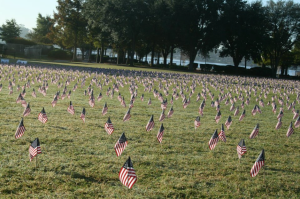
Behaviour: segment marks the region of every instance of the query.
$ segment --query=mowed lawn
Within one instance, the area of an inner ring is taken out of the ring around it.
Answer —
[[[107,66],[115,70],[100,70],[96,73],[84,71],[57,70],[43,68],[19,68],[0,66],[2,89],[0,93],[0,139],[1,145],[0,160],[0,198],[298,198],[300,194],[299,178],[300,174],[300,161],[299,128],[294,128],[295,132],[288,139],[286,135],[290,122],[294,122],[292,109],[287,109],[285,92],[290,98],[289,104],[296,100],[299,91],[299,82],[252,78],[245,78],[230,76],[176,73],[164,70],[160,71],[128,72],[124,68],[116,73],[117,66]],[[26,89],[25,101],[30,102],[31,112],[24,120],[26,131],[22,137],[15,139],[15,133],[21,119],[24,107],[15,101],[22,90],[17,91],[17,86],[23,87],[28,80],[36,82]],[[121,168],[130,155],[137,177],[137,182],[130,190],[120,182],[118,175]],[[230,91],[233,98],[242,92],[245,102],[247,98],[244,87],[251,92],[250,104],[245,106],[246,116],[242,121],[238,120],[243,110],[239,99],[234,104],[240,108],[239,116],[234,116],[234,111],[229,111],[231,104],[224,105]],[[230,114],[233,121],[229,130],[225,129],[227,140],[226,144],[220,140],[213,151],[209,150],[208,142],[216,129],[220,132],[221,124],[225,123]],[[174,113],[171,118],[165,118],[163,122],[158,121],[161,111],[161,102],[152,94],[155,88],[168,102],[165,115],[173,105]],[[184,110],[181,96],[170,105],[174,87],[178,94],[181,89],[188,99],[193,81],[196,85],[195,91],[190,98],[190,104]],[[265,164],[256,177],[250,177],[250,170],[263,148],[265,152]],[[42,153],[38,155],[36,169],[36,157],[30,163],[28,150],[31,142],[39,137]],[[206,86],[206,101],[203,116],[200,116],[201,126],[195,130],[194,125],[203,96],[197,101],[197,94],[203,92]],[[130,85],[136,85],[137,94],[129,121],[123,122],[123,118],[128,109],[131,95],[129,91]],[[124,131],[129,144],[118,158],[113,147]],[[72,91],[71,98],[59,99],[55,107],[50,106],[54,96],[59,91],[61,96],[67,79],[71,80],[66,92]],[[218,125],[214,119],[217,112],[215,107],[211,107],[211,101],[215,101],[219,95],[227,95],[220,103],[222,116]],[[280,106],[277,99],[282,95],[284,102],[284,112],[282,128],[275,130]],[[245,140],[247,152],[239,162],[236,149],[241,138]],[[96,99],[94,108],[89,106],[89,95],[84,95],[90,84]],[[104,131],[104,125],[109,116],[115,128],[111,136]],[[122,82],[124,87],[119,86],[119,91],[115,91],[113,97],[106,95],[107,89],[118,82]],[[258,102],[256,98],[264,100],[265,107],[260,106],[262,112],[252,116],[251,111]],[[36,118],[44,106],[49,121],[44,125]],[[152,114],[156,125],[151,132],[146,132],[145,127]],[[162,143],[158,142],[156,136],[162,122],[165,128]],[[46,97],[37,91],[43,84],[43,79],[49,86]],[[257,122],[260,126],[258,136],[253,139],[248,138]],[[277,113],[273,114],[271,105],[267,105],[268,100],[272,102],[272,96],[276,96]],[[74,116],[66,111],[71,100],[76,111]],[[117,99],[119,92],[124,97],[126,104],[125,109]],[[13,94],[9,95],[8,86],[14,75]],[[83,106],[86,110],[86,121],[84,124],[80,117]],[[102,108],[106,102],[108,107],[108,113],[102,116]],[[144,91],[144,85],[152,85],[151,91]],[[101,101],[96,100],[100,92],[104,95]],[[36,99],[31,95],[33,87],[37,95]],[[73,87],[77,82],[78,88],[73,93]],[[58,79],[56,84],[51,83],[51,79]],[[297,100],[294,109],[300,109]],[[169,91],[168,97],[164,94],[164,89]],[[146,105],[150,97],[153,104]],[[41,77],[41,83],[36,81],[36,77]],[[208,91],[215,96],[212,100]],[[293,88],[289,94],[287,87]],[[263,95],[268,90],[267,99]],[[144,102],[139,98],[144,94]],[[92,78],[96,79],[96,83],[91,82]],[[274,85],[278,89],[273,93]],[[98,87],[100,81],[102,89]],[[27,73],[28,79],[24,80]],[[58,83],[63,85],[58,88]],[[86,82],[82,84],[84,77]]]

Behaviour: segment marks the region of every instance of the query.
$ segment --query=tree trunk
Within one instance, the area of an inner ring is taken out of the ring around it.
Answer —
[[[197,53],[196,49],[195,51],[193,46],[191,51],[190,49],[189,56],[189,69],[188,67],[189,71],[194,71],[194,65],[193,67],[194,63],[194,61]]]
[[[284,66],[281,66],[281,76],[285,75],[284,74],[284,68],[285,70]]]
[[[82,53],[81,54],[81,59],[83,62],[84,58],[84,50],[85,50],[83,46],[81,49],[80,49]]]
[[[155,45],[154,41],[152,45],[151,58],[151,66],[155,65],[154,64],[154,49]]]
[[[166,50],[162,50],[162,56],[163,54],[164,63],[163,61],[164,66],[167,66],[167,59],[169,52],[169,51],[165,49]]]
[[[285,67],[285,75],[288,75],[288,67]]]
[[[170,54],[171,52],[170,57],[170,65],[173,65],[173,57],[174,45],[172,45],[171,47],[171,51]]]
[[[97,47],[97,54],[96,59],[96,63],[99,63],[100,57],[100,55],[99,52],[100,54],[99,50],[100,52],[99,47]]]
[[[160,52],[158,52],[157,59],[157,65],[161,64],[159,63],[160,59]]]
[[[103,57],[104,55],[103,56],[104,53],[104,45],[102,41],[101,42],[101,48],[100,59],[100,63],[104,63],[104,61]]]
[[[129,61],[130,54],[130,50],[128,48],[127,53],[126,65],[128,65]]]
[[[122,50],[123,56],[123,62],[121,63],[125,64],[126,63],[125,59],[126,61],[126,50]]]
[[[122,63],[123,63],[124,51],[121,49],[118,50],[117,63],[118,65]]]
[[[90,43],[89,48],[89,55],[88,62],[91,62],[92,48],[92,43]]]
[[[74,63],[76,60],[77,62],[77,33],[75,34],[74,45],[73,58]]]

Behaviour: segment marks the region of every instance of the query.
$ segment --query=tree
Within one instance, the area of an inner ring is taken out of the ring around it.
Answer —
[[[278,67],[282,60],[284,56],[286,56],[292,49],[297,42],[299,42],[300,24],[300,5],[295,3],[292,1],[284,1],[280,0],[276,2],[270,0],[267,5],[268,11],[267,15],[268,19],[268,22],[267,26],[268,30],[267,35],[268,33],[268,38],[266,41],[262,55],[265,60],[269,60],[272,71],[272,76],[275,78]]]
[[[28,34],[27,35],[28,38],[35,42],[39,43],[48,44],[52,44],[53,42],[49,39],[48,35],[51,31],[51,26],[53,26],[53,21],[50,16],[47,16],[43,17],[39,12],[36,22],[36,28],[33,28],[33,31]]]
[[[265,30],[264,24],[266,23],[265,16],[265,9],[262,7],[261,2],[255,2],[251,4],[247,4],[245,1],[239,0],[226,0],[222,7],[221,17],[222,35],[222,40],[221,44],[220,57],[232,57],[233,61],[235,67],[238,67],[242,59],[244,58],[249,60],[251,56],[252,57],[257,56],[257,52],[261,49]]]
[[[175,0],[174,3],[175,20],[177,24],[176,30],[178,30],[178,43],[180,48],[188,55],[190,64],[189,65],[189,70],[194,70],[194,61],[196,56],[199,51],[210,51],[215,48],[219,46],[220,42],[219,33],[218,29],[220,24],[218,23],[219,19],[219,14],[223,0]]]
[[[20,36],[20,32],[21,32],[20,28],[17,24],[15,19],[11,19],[6,21],[6,24],[3,24],[0,29],[0,39],[4,41],[9,42],[9,40],[15,39],[16,38]]]
[[[56,8],[58,13],[54,13],[54,18],[55,22],[53,27],[51,29],[52,33],[49,37],[62,44],[67,47],[73,47],[73,61],[77,60],[76,56],[77,52],[78,42],[80,40],[79,36],[83,36],[87,29],[86,30],[87,22],[82,13],[83,7],[83,0],[58,0],[58,5]]]

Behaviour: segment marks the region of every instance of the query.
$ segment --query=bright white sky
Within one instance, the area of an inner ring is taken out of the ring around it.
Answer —
[[[0,26],[5,23],[6,23],[6,19],[7,20],[15,19],[18,24],[22,24],[27,28],[31,29],[36,27],[36,20],[39,12],[40,13],[44,16],[48,15],[53,16],[53,12],[56,11],[57,1],[58,0],[0,0]],[[300,3],[300,0],[294,0],[295,3]],[[255,0],[253,0],[248,0],[248,2],[251,2]],[[267,2],[267,0],[263,0],[263,2]]]

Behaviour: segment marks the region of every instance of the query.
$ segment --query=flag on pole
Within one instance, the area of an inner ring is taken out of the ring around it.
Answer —
[[[162,141],[164,131],[164,127],[162,123],[161,126],[159,130],[157,135],[157,139],[159,142],[160,144]]]
[[[282,120],[281,122],[282,118],[279,118],[275,128],[276,130],[280,129],[282,125]]]
[[[32,161],[32,159],[36,156],[38,155],[36,154],[40,154],[42,153],[41,150],[40,143],[38,138],[36,138],[31,144],[29,148],[30,161]]]
[[[131,117],[130,112],[130,107],[126,113],[123,118],[123,122],[128,121],[130,118]]]
[[[294,114],[293,119],[297,119],[295,118],[299,117],[299,110],[295,111]]]
[[[147,132],[152,130],[155,124],[153,119],[153,115],[152,115],[146,126],[146,130]]]
[[[108,117],[108,119],[104,126],[106,132],[110,135],[113,133],[114,129],[114,127],[110,119],[110,117]]]
[[[142,94],[140,99],[142,100],[140,101],[144,101],[144,94]]]
[[[258,135],[259,131],[259,124],[257,124],[250,135],[250,139],[252,139],[256,137]]]
[[[172,106],[169,111],[167,116],[168,116],[169,119],[173,114],[174,113],[173,106]]]
[[[48,119],[46,113],[44,109],[44,106],[41,112],[40,112],[38,116],[38,120],[43,123],[46,123]]]
[[[265,161],[265,157],[264,150],[262,150],[259,156],[254,164],[251,169],[250,173],[251,177],[255,177],[258,173],[260,170],[262,166],[264,166]]]
[[[71,101],[70,100],[70,104],[67,110],[70,114],[74,115],[75,113],[75,111]]]
[[[127,139],[124,132],[123,132],[121,136],[117,142],[116,143],[114,147],[115,151],[117,156],[120,156],[126,147],[128,143],[127,140]]]
[[[237,153],[240,160],[242,156],[242,155],[246,153],[247,151],[244,140],[243,138],[238,144],[237,147]]]
[[[281,110],[278,115],[277,118],[278,119],[283,117],[283,115],[284,115],[282,110]]]
[[[237,106],[235,112],[234,111],[234,116],[237,116],[239,113],[239,106]]]
[[[209,146],[210,150],[213,150],[215,147],[219,139],[217,131],[217,129],[216,129],[209,142]]]
[[[57,96],[56,94],[52,102],[51,103],[52,107],[56,107],[55,106],[57,103],[57,99],[58,101]]]
[[[286,136],[289,137],[294,133],[294,128],[293,130],[292,122],[291,122],[287,132]]]
[[[103,116],[107,113],[108,107],[107,108],[107,103],[105,101],[105,104],[102,110],[102,114]]]
[[[97,99],[99,102],[102,98],[102,93],[100,92],[97,98]]]
[[[194,124],[195,130],[197,128],[201,125],[200,120],[200,116],[197,116],[194,122]]]
[[[229,129],[232,123],[232,119],[230,115],[225,123],[225,127],[226,125],[227,129]]]
[[[242,121],[245,116],[245,110],[244,110],[239,119],[239,121]]]
[[[126,105],[124,97],[123,97],[121,101],[121,105],[124,107],[126,107]]]
[[[218,123],[221,117],[221,114],[220,109],[215,117],[216,124],[217,123]]]
[[[25,128],[24,124],[23,123],[23,118],[22,118],[16,131],[15,136],[16,139],[20,138],[24,133],[26,129]]]
[[[84,107],[83,109],[80,117],[83,121],[84,122],[85,122],[85,118],[86,112]]]
[[[152,101],[151,103],[151,98],[149,98],[148,103],[146,104],[151,105]]]
[[[256,105],[255,105],[251,112],[253,116],[256,114],[257,110]]]
[[[300,125],[300,115],[296,120],[294,124],[295,128],[298,128]]]
[[[224,125],[222,124],[221,126],[221,130],[218,136],[219,136],[220,139],[224,142],[226,142],[226,137],[224,129]]]
[[[163,100],[163,102],[161,103],[161,107],[164,111],[167,107],[167,99]]]
[[[165,110],[166,109],[162,109],[162,112],[159,118],[159,120],[160,122],[164,120],[165,118],[165,112],[164,114]]]
[[[131,189],[136,182],[137,181],[137,177],[131,161],[130,157],[129,157],[121,169],[119,173],[119,178],[122,184]]]
[[[26,108],[24,109],[23,116],[25,117],[29,115],[31,111],[31,109],[28,101]]]

